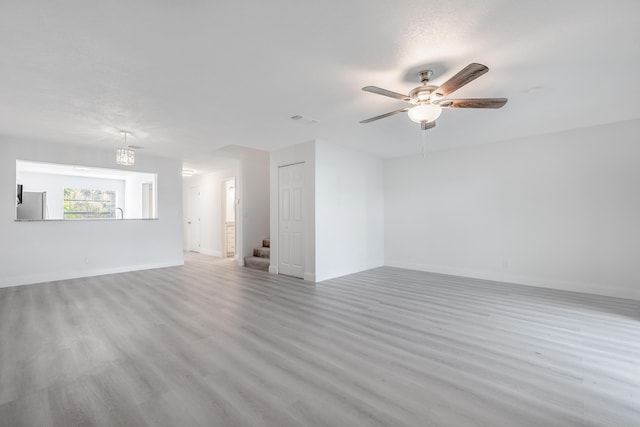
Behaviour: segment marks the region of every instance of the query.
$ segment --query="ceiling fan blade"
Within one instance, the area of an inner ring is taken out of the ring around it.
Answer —
[[[394,111],[384,114],[360,121],[360,123],[368,123],[374,121],[394,115],[401,113],[406,112],[410,109],[408,108],[398,110]]]
[[[500,108],[506,104],[508,100],[507,98],[480,98],[478,99],[448,99],[441,101],[438,105],[443,108],[491,108],[495,109]]]
[[[368,86],[361,89],[368,92],[385,96],[401,100],[405,102],[411,102],[411,98],[406,95],[402,95],[402,94],[384,89],[374,86]]]
[[[136,149],[144,149],[144,147],[143,146],[133,145],[127,145],[127,148]]]
[[[479,77],[489,71],[489,68],[484,65],[476,63],[471,63],[439,87],[435,92],[442,96],[446,96]]]

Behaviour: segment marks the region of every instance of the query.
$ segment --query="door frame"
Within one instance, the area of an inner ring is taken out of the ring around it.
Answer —
[[[238,253],[237,224],[238,212],[236,200],[237,200],[237,180],[235,176],[233,176],[222,180],[220,184],[221,188],[220,198],[221,202],[221,227],[222,231],[221,236],[222,241],[221,248],[222,248],[221,255],[222,258],[230,258],[237,259]],[[234,208],[234,224],[235,229],[234,234],[235,248],[233,257],[227,257],[228,251],[226,232],[226,222],[227,202],[226,185],[228,181],[233,181],[234,191],[234,198],[233,202]]]
[[[202,234],[200,218],[201,210],[201,192],[200,185],[193,185],[189,186],[187,207],[188,213],[187,225],[188,235],[188,251],[200,253],[201,252]],[[194,219],[194,215],[193,208],[195,202],[197,206],[197,212],[198,216],[197,220],[198,226],[198,247],[196,251],[192,246],[192,243],[194,230],[191,226]],[[193,190],[197,190],[198,194],[198,201],[193,200],[193,196],[192,194]]]

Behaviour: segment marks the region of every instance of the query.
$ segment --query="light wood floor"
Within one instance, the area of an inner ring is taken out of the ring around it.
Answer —
[[[640,426],[640,302],[510,285],[390,268],[381,268],[317,284],[236,267],[229,262],[189,253],[184,267],[155,270],[0,289],[0,425],[5,426],[233,426],[477,426]]]

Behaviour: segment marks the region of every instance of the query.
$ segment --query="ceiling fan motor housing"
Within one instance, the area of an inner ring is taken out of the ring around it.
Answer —
[[[428,85],[424,85],[415,88],[409,93],[409,97],[418,102],[423,102],[428,101],[430,96],[439,86]]]
[[[431,70],[422,70],[418,72],[418,76],[420,79],[421,83],[425,84],[426,83],[429,81],[433,74],[433,71]]]

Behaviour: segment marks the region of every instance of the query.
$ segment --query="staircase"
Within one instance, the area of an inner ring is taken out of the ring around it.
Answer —
[[[266,271],[270,270],[269,269],[270,261],[270,239],[264,239],[262,242],[262,247],[254,248],[253,251],[253,256],[249,256],[244,258],[245,267]]]

